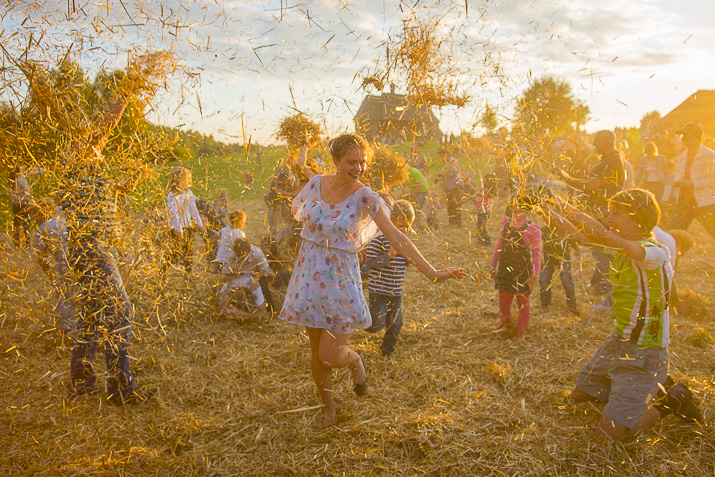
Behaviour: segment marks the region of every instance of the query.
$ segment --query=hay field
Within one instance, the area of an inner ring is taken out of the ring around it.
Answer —
[[[587,310],[582,277],[577,277],[578,296],[585,314],[579,319],[567,313],[560,284],[555,285],[554,307],[545,313],[533,302],[531,326],[523,339],[508,342],[496,336],[496,295],[486,277],[490,250],[469,240],[473,222],[463,229],[449,228],[443,215],[440,235],[420,234],[415,241],[434,264],[466,266],[472,277],[433,287],[412,269],[405,290],[405,326],[393,361],[379,357],[380,336],[356,331],[351,343],[366,354],[371,394],[359,399],[352,392],[348,371],[336,373],[338,425],[326,431],[317,427],[319,400],[310,376],[308,338],[300,329],[273,319],[248,324],[217,317],[207,275],[191,282],[177,271],[170,272],[168,283],[160,280],[150,259],[126,268],[125,279],[136,309],[136,340],[132,350],[139,385],[157,390],[154,398],[141,406],[110,408],[97,395],[66,402],[69,349],[56,330],[48,307],[49,285],[28,254],[16,254],[3,233],[0,266],[0,408],[0,475],[513,475],[713,475],[715,468],[715,426],[695,427],[670,416],[636,443],[601,445],[592,442],[588,432],[599,419],[599,407],[589,404],[572,405],[567,398],[578,370],[612,328],[610,315]],[[672,328],[671,375],[690,384],[709,422],[715,417],[715,315],[712,311],[715,265],[714,241],[698,226],[694,227],[698,245],[679,265],[679,286],[699,293],[690,299],[691,308],[704,312],[699,316],[678,315]],[[262,230],[262,201],[240,204],[250,211],[249,237],[257,240]],[[492,235],[501,216],[495,212],[491,225]],[[590,273],[590,259],[584,258],[584,276]],[[102,381],[103,358],[95,360]]]

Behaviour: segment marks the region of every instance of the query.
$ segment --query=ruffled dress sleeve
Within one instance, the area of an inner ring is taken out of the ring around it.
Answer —
[[[379,235],[380,231],[374,219],[381,208],[383,208],[388,216],[391,214],[384,201],[378,194],[367,187],[364,187],[357,192],[356,208],[357,214],[357,219],[354,224],[350,229],[351,235],[349,235],[348,240],[356,251],[362,250],[371,240]]]
[[[316,175],[310,179],[308,183],[302,188],[292,201],[292,213],[295,219],[300,222],[304,222],[308,218],[306,213],[307,209],[319,196],[319,191],[322,175]]]

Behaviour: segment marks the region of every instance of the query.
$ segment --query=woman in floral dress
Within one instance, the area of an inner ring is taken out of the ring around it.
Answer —
[[[322,427],[328,427],[337,423],[336,409],[332,393],[332,368],[351,367],[355,393],[361,396],[367,393],[367,377],[362,357],[346,345],[353,330],[368,328],[371,323],[370,313],[363,293],[357,253],[373,238],[382,232],[399,253],[412,262],[421,273],[434,282],[467,276],[464,269],[453,267],[435,270],[409,239],[392,224],[389,209],[377,194],[358,180],[365,171],[371,150],[365,140],[355,134],[345,134],[331,141],[330,150],[336,169],[335,175],[315,175],[293,200],[293,214],[297,221],[303,222],[302,242],[279,318],[287,322],[306,327],[311,345],[311,370],[323,403]]]

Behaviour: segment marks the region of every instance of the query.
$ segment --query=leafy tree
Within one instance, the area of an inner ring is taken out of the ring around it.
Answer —
[[[660,112],[656,111],[650,111],[644,115],[641,119],[640,124],[640,132],[643,137],[647,138],[661,131],[664,127],[662,118]]]
[[[569,84],[552,76],[545,76],[532,82],[519,98],[516,111],[514,128],[522,134],[531,137],[555,136],[570,134],[581,130],[587,119],[590,112],[588,106],[573,96],[572,90]]]
[[[482,127],[490,134],[497,129],[498,125],[498,121],[496,112],[487,103],[486,108],[484,114],[480,118],[479,122]]]

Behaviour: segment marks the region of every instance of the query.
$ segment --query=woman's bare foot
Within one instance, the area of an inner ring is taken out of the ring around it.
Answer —
[[[368,381],[367,376],[364,360],[361,354],[356,352],[358,360],[352,367],[352,374],[354,386],[353,387],[355,394],[361,397],[367,394],[368,390],[367,381]]]
[[[326,428],[334,426],[337,422],[337,416],[336,409],[332,409],[324,408],[323,411],[321,425],[322,428]]]

